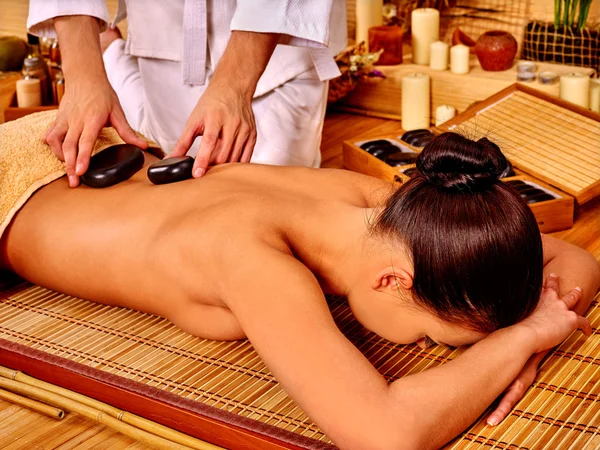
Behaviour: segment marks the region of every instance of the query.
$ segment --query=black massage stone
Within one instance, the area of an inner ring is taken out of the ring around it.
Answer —
[[[398,147],[394,146],[390,144],[389,146],[385,146],[379,147],[368,152],[372,155],[378,158],[379,159],[384,160],[390,155],[399,151]]]
[[[527,198],[540,194],[545,192],[541,190],[534,187],[529,188],[531,189],[526,189],[519,191],[520,196],[523,198]]]
[[[102,151],[91,157],[89,167],[85,174],[80,177],[83,184],[95,188],[105,188],[127,180],[142,168],[144,164],[144,158],[143,151],[139,148],[129,144],[122,144],[113,146]]]
[[[545,192],[541,191],[541,193],[536,195],[529,196],[525,198],[526,203],[529,204],[546,201],[551,200],[553,200],[555,197]]]
[[[427,129],[416,129],[414,130],[408,131],[403,134],[401,138],[401,140],[406,141],[417,135],[430,134],[432,133]]]
[[[166,158],[156,162],[149,166],[147,173],[149,180],[156,185],[172,183],[182,181],[191,178],[194,160],[191,156],[184,156],[182,157],[178,157]]]
[[[530,186],[521,180],[510,180],[505,182],[510,185],[514,188],[518,190],[520,187],[525,186]]]
[[[429,130],[425,129],[420,129],[418,130],[412,130],[402,135],[401,140],[415,147],[423,147],[429,143],[435,137]]]
[[[417,169],[413,167],[403,171],[403,175],[404,174],[409,177],[413,177],[417,173]]]
[[[384,160],[387,164],[393,167],[396,167],[414,163],[416,161],[418,154],[411,152],[396,152],[386,157]]]
[[[518,191],[520,192],[520,191],[532,188],[535,188],[532,185],[527,183],[522,182],[518,184],[512,184],[512,187]]]
[[[421,148],[425,147],[428,144],[433,140],[434,136],[432,135],[424,135],[420,136],[416,136],[406,142],[408,143],[414,147]]]
[[[370,141],[362,144],[360,147],[364,150],[368,151],[375,148],[383,146],[391,145],[391,143],[386,140],[380,139],[378,140]]]

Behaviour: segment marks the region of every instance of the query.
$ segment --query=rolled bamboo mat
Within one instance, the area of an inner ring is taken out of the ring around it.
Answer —
[[[40,287],[26,284],[10,289],[7,295],[0,295],[0,349],[29,356],[53,367],[62,367],[120,388],[150,397],[189,411],[279,440],[282,448],[334,448],[330,440],[284,392],[247,341],[219,342],[196,338],[181,331],[162,318],[130,310],[102,305],[56,293]],[[505,421],[495,427],[486,426],[485,415],[448,446],[452,449],[476,449],[483,445],[487,448],[570,449],[600,448],[600,338],[598,332],[600,317],[597,297],[587,314],[595,333],[586,339],[577,332],[570,337],[544,361],[535,383]],[[330,308],[338,326],[389,381],[419,372],[453,359],[463,351],[436,346],[424,351],[413,345],[404,346],[393,344],[363,329],[354,319],[343,299],[331,298]]]

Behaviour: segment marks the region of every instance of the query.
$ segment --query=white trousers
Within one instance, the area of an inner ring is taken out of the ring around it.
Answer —
[[[206,86],[189,86],[182,83],[182,62],[133,57],[124,53],[125,41],[120,39],[113,42],[104,53],[104,61],[109,80],[117,94],[130,126],[158,143],[166,153],[170,152],[178,139],[189,117]],[[257,140],[251,162],[265,164],[319,167],[321,159],[320,145],[324,117],[326,108],[328,83],[319,80],[316,71],[312,69],[259,97],[253,99],[252,105],[257,129]],[[188,154],[195,156],[201,139],[199,136]]]

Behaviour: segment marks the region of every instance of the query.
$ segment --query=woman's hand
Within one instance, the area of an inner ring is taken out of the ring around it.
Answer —
[[[216,82],[212,82],[201,97],[189,118],[182,134],[169,156],[182,156],[186,154],[197,136],[202,135],[202,141],[196,157],[193,169],[193,174],[196,179],[205,173],[210,163],[220,164],[227,162],[249,162],[256,142],[256,129],[254,116],[251,103],[251,97],[230,86]]]
[[[537,374],[538,365],[546,353],[534,355],[530,358],[519,374],[515,379],[508,387],[503,394],[501,399],[497,407],[488,417],[487,424],[493,426],[499,424],[511,411],[516,404],[524,395],[529,388],[533,383]]]
[[[577,303],[582,295],[582,291],[576,287],[560,299],[558,295],[558,277],[551,273],[546,280],[538,306],[533,314],[515,326],[527,326],[535,335],[535,344],[541,352],[533,355],[515,379],[505,391],[497,407],[487,419],[487,423],[492,426],[499,424],[510,412],[518,401],[522,398],[527,390],[534,382],[539,364],[549,349],[559,344],[573,331],[579,327],[586,335],[590,335],[592,331],[588,321],[571,310]]]
[[[56,156],[65,162],[70,187],[76,187],[79,183],[79,177],[87,171],[92,151],[97,138],[102,128],[109,122],[125,142],[143,148],[147,147],[147,142],[137,136],[128,124],[116,94],[107,80],[87,80],[80,82],[71,79],[59,107],[58,113],[55,121],[44,135],[44,141],[49,145]]]
[[[538,306],[531,315],[514,326],[523,327],[528,329],[533,339],[533,349],[532,354],[542,352],[558,345],[574,331],[579,329],[589,336],[592,330],[588,320],[571,310],[577,303],[583,294],[580,288],[573,289],[561,298],[558,293],[558,277],[554,274],[549,274],[544,285]]]

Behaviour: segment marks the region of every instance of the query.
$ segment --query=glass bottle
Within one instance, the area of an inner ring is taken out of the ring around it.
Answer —
[[[53,89],[54,103],[59,105],[62,98],[64,94],[65,87],[65,83],[64,76],[62,70],[57,69],[53,83]]]
[[[34,78],[40,80],[40,85],[42,97],[42,105],[47,105],[52,103],[49,93],[50,93],[49,78],[47,72],[47,67],[40,56],[35,56],[31,57],[27,57],[24,61],[22,74],[23,72],[24,79],[30,79]]]

